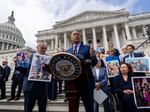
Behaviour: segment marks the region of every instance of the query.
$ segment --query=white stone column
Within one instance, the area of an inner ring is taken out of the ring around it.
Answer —
[[[126,32],[127,40],[131,40],[131,36],[128,24],[126,22],[125,24],[125,30]]]
[[[132,28],[133,38],[136,39],[137,39],[136,31],[134,25]]]
[[[2,50],[4,50],[4,42],[2,42]]]
[[[106,26],[102,26],[103,32],[103,43],[105,50],[108,50],[108,44],[107,37]]]
[[[9,44],[10,43],[7,43],[6,48],[8,51]]]
[[[66,51],[67,47],[67,33],[65,31],[64,36],[64,48]]]
[[[115,35],[116,45],[117,49],[119,49],[120,51],[121,46],[120,48],[120,43],[119,39],[118,32],[116,24],[114,24],[113,27],[114,27],[114,31]]]
[[[51,39],[51,49],[54,49],[54,39]]]
[[[11,49],[13,49],[13,43],[11,46]]]
[[[96,32],[94,26],[92,29],[93,39],[93,44],[95,50],[97,46],[97,45]]]
[[[125,35],[126,37],[125,33],[124,28],[122,31],[123,42],[123,46],[126,42],[126,38]]]
[[[115,34],[113,30],[111,33],[112,37],[109,42],[109,43],[113,43],[114,47],[117,47],[115,38]]]
[[[86,38],[86,34],[85,29],[82,29],[83,40],[83,44],[87,44]]]
[[[59,47],[61,50],[62,46],[62,42],[60,37],[59,39]]]
[[[58,49],[58,35],[56,33],[55,40],[55,49]]]

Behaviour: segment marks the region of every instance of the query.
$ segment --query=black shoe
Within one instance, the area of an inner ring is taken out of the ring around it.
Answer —
[[[16,97],[15,100],[16,101],[20,99],[20,97]]]
[[[3,97],[0,97],[0,100],[5,99],[5,96],[1,96]]]
[[[15,100],[15,98],[14,98],[10,98],[6,101],[10,102],[8,101]]]
[[[68,100],[69,99],[64,99],[64,102],[67,102]]]

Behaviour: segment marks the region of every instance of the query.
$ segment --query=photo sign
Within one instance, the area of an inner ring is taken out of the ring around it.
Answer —
[[[134,58],[127,58],[126,57],[125,62],[131,65],[133,70],[133,72],[149,72],[150,70],[150,58],[148,57],[136,57]]]
[[[47,69],[44,69],[47,64],[48,66],[50,59],[50,57],[46,55],[41,55],[36,53],[34,54],[33,55],[33,56],[30,69],[29,73],[28,80],[36,81],[40,81],[49,82],[51,81],[51,74],[47,72]]]
[[[119,74],[119,68],[118,70],[119,65],[119,61],[118,60],[114,60],[112,61],[108,61],[106,62],[107,68],[108,77],[114,77]]]
[[[132,77],[132,84],[133,88],[134,100],[137,107],[138,108],[150,108],[150,76],[143,76],[141,77]]]

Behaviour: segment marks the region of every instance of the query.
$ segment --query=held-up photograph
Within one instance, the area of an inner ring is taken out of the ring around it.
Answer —
[[[134,95],[134,100],[137,107],[138,108],[150,108],[150,76],[145,76],[141,77],[132,77],[132,82],[133,90],[134,92],[133,91]]]

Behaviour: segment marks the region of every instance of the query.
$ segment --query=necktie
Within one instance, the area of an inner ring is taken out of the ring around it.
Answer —
[[[73,53],[74,51],[74,54],[77,54],[77,47],[79,46],[75,45],[74,49]]]

